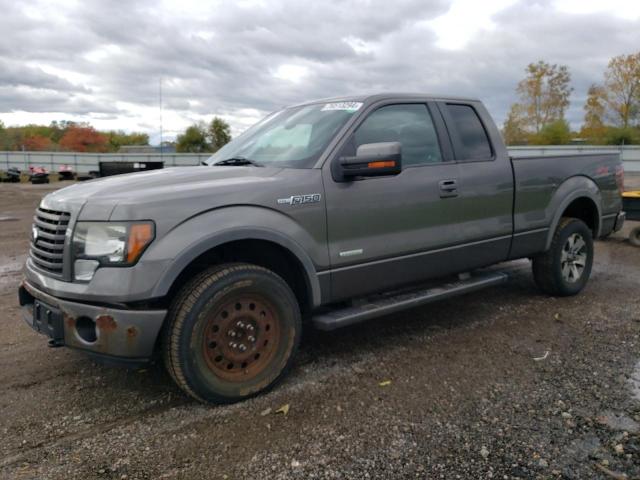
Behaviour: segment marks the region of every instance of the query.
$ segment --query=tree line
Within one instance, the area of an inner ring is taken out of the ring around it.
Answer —
[[[590,85],[584,107],[584,120],[580,130],[573,133],[565,117],[572,91],[570,69],[565,65],[550,64],[544,61],[529,64],[525,70],[525,77],[517,85],[518,102],[512,104],[502,130],[503,136],[507,145],[552,145],[567,144],[576,139],[588,144],[605,145],[636,144],[640,143],[640,53],[621,55],[611,58],[603,75],[602,82]]]
[[[210,123],[199,122],[188,127],[185,132],[177,136],[176,141],[176,152],[198,153],[215,152],[230,141],[232,139],[230,125],[225,121],[218,117],[214,117]]]
[[[0,150],[17,151],[59,151],[104,153],[109,152],[117,152],[122,145],[149,145],[149,137],[146,133],[117,131],[98,131],[89,124],[69,121],[54,121],[48,125],[39,125],[31,124],[24,126],[14,126],[6,127],[0,120]]]
[[[48,125],[41,125],[31,124],[23,126],[6,126],[0,120],[0,151],[59,151],[101,153],[116,152],[123,146],[139,145],[144,146],[149,145],[149,134],[138,132],[129,133],[114,130],[106,131],[98,131],[88,123],[80,123],[69,121],[54,121]],[[216,151],[231,140],[230,125],[219,117],[214,117],[208,125],[202,122],[189,126],[182,134],[178,135],[175,142],[163,142],[163,146],[174,146],[178,152],[202,153]]]

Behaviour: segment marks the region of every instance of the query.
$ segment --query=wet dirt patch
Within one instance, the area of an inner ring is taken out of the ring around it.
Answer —
[[[610,411],[606,411],[596,418],[597,422],[605,426],[614,431],[625,431],[631,434],[640,434],[640,423],[639,423],[623,413]]]
[[[0,256],[0,295],[6,294],[16,290],[22,276],[22,270],[26,259],[26,255],[9,256]]]

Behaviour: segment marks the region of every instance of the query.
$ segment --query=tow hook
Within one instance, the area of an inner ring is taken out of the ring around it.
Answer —
[[[62,340],[49,339],[48,342],[48,347],[51,348],[57,348],[62,347],[64,346],[64,342],[60,341]]]

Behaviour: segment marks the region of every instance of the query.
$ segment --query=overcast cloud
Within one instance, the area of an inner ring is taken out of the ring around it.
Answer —
[[[27,1],[0,0],[0,119],[6,124],[43,123],[65,119],[91,122],[95,127],[146,131],[157,142],[159,129],[159,78],[163,86],[163,121],[166,137],[172,137],[192,122],[218,115],[230,121],[236,134],[273,109],[305,100],[345,94],[384,91],[415,91],[474,96],[483,99],[498,122],[502,123],[510,104],[516,100],[514,89],[527,63],[541,59],[570,66],[574,88],[568,118],[576,129],[582,121],[582,107],[589,84],[600,81],[609,57],[640,50],[640,2],[633,0],[592,1],[588,0],[527,1],[421,0],[369,1],[362,0],[205,2],[196,0],[148,1]]]

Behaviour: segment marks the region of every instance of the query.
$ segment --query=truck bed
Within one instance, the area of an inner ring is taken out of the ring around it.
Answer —
[[[620,154],[593,153],[595,154],[581,154],[542,156],[511,157],[514,179],[514,238],[511,258],[522,256],[529,251],[533,252],[543,250],[548,237],[548,233],[558,213],[564,210],[563,206],[567,205],[582,192],[588,191],[601,199],[600,218],[595,221],[599,224],[600,235],[606,235],[612,230],[616,214],[621,208],[620,190],[621,172]]]

